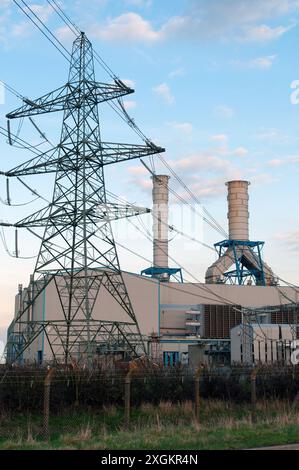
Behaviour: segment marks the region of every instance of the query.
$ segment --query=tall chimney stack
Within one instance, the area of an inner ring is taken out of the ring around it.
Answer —
[[[168,224],[169,226],[168,217],[169,211],[168,207],[169,197],[168,184],[170,176],[165,175],[156,175],[152,177],[153,183],[153,233],[154,237],[153,254],[153,264],[154,268],[168,268]]]
[[[226,183],[228,190],[228,210],[229,232],[229,240],[242,240],[249,241],[249,218],[248,203],[249,199],[248,192],[248,186],[251,184],[247,181],[242,181],[239,180],[235,181],[231,181]]]
[[[219,257],[206,271],[206,283],[234,282],[240,285],[251,282],[254,278],[256,285],[274,285],[276,281],[272,269],[263,261],[261,250],[265,242],[257,241],[250,241],[249,236],[249,216],[248,205],[249,201],[248,190],[250,183],[246,181],[237,180],[228,182],[226,184],[228,188],[228,214],[229,236],[228,240],[224,240],[215,244]],[[234,265],[236,269],[229,269]]]

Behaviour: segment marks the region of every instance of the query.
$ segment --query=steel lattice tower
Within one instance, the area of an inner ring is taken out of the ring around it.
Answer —
[[[97,346],[108,352],[120,349],[133,358],[145,353],[145,347],[120,267],[110,221],[143,213],[149,210],[125,205],[115,205],[106,199],[104,166],[165,151],[148,141],[143,145],[116,144],[102,142],[101,138],[98,108],[99,103],[118,98],[134,92],[118,79],[112,84],[96,83],[95,76],[92,45],[83,32],[73,43],[68,84],[34,101],[26,100],[24,106],[7,115],[8,119],[20,118],[57,111],[64,111],[61,139],[58,146],[5,173],[7,178],[46,173],[55,173],[55,183],[52,201],[48,206],[15,224],[16,227],[33,229],[44,226],[44,233],[26,301],[22,306],[10,329],[7,348],[7,361],[12,362],[22,357],[25,350],[42,334],[48,340],[55,361],[67,363],[78,358],[78,347],[82,357],[87,357],[90,363]],[[99,295],[100,288],[105,288],[121,307],[128,317],[128,322],[106,321],[95,319],[93,315],[95,303]],[[31,313],[38,298],[50,283],[54,283],[60,302],[62,317],[51,311],[51,319],[35,320]]]

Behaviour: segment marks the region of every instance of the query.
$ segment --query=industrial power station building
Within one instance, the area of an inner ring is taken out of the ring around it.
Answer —
[[[288,363],[290,359],[292,341],[298,337],[299,292],[291,287],[280,286],[270,267],[263,261],[261,253],[262,242],[249,241],[248,183],[244,181],[233,181],[228,183],[228,204],[229,238],[215,245],[219,255],[219,259],[206,270],[206,283],[173,282],[171,276],[175,271],[168,266],[168,176],[154,175],[153,180],[154,251],[153,266],[140,274],[123,272],[123,276],[148,353],[156,361],[170,366],[179,362],[193,366],[204,363],[227,364],[231,362],[251,364],[261,362],[271,363],[278,361]],[[25,290],[20,285],[15,306],[15,318],[8,330],[7,357],[13,363],[17,343],[33,322],[49,322],[48,326],[34,338],[29,346],[18,360],[24,362],[50,362],[60,354],[61,345],[55,340],[51,341],[52,327],[50,321],[63,319],[63,312],[56,292],[54,278],[37,299],[33,307],[25,311],[26,318],[19,318],[18,314],[36,287],[33,280]],[[101,288],[94,307],[93,316],[99,320],[126,322],[127,316],[105,288]],[[85,340],[78,335],[73,356],[80,360]],[[93,355],[98,356],[104,353],[105,345],[94,342]]]

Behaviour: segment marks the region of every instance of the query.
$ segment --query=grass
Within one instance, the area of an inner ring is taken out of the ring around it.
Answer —
[[[191,401],[176,405],[164,401],[158,406],[143,404],[140,408],[132,410],[130,430],[126,430],[123,425],[123,410],[112,406],[99,411],[91,410],[87,411],[73,410],[51,416],[50,421],[51,429],[49,442],[44,441],[41,432],[42,417],[37,415],[5,414],[0,415],[0,449],[12,450],[29,449],[65,449],[122,450],[126,449],[165,450],[192,450],[239,449],[299,442],[299,415],[298,410],[291,409],[289,403],[280,401],[260,402],[257,406],[257,424],[252,424],[249,404],[237,405],[215,400],[206,400],[201,403],[200,424],[195,421]]]

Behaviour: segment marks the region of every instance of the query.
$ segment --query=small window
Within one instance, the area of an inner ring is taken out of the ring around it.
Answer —
[[[163,354],[163,362],[164,366],[169,367],[171,367],[175,365],[179,362],[179,352],[175,351],[176,352],[170,351],[164,351]]]
[[[40,350],[37,352],[38,362],[40,365],[43,361],[43,352],[44,351]]]

